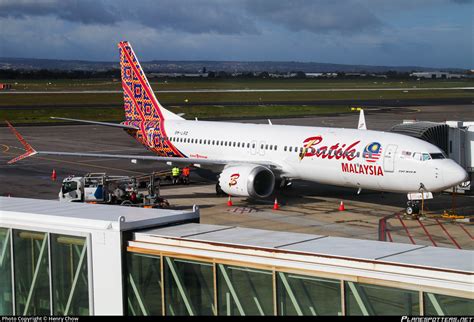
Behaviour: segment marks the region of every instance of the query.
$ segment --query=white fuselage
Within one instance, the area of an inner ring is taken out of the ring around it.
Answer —
[[[166,133],[175,147],[188,157],[229,161],[240,160],[259,163],[269,162],[278,165],[280,177],[302,179],[326,184],[404,193],[419,192],[421,185],[425,191],[440,191],[462,182],[468,174],[452,160],[446,158],[439,148],[427,142],[411,137],[393,133],[366,130],[296,126],[197,121],[167,120],[165,124]]]

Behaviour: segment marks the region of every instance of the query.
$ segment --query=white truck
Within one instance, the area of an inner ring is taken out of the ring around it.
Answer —
[[[79,176],[70,176],[64,179],[62,183],[61,189],[58,195],[61,202],[82,202],[95,203],[114,204],[130,206],[155,207],[165,207],[170,206],[168,202],[159,196],[159,183],[160,177],[155,173],[148,175],[135,177],[123,176],[110,176],[105,173],[89,173],[81,177]]]

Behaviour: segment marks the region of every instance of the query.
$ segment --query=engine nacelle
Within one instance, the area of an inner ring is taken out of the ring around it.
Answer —
[[[243,165],[239,166],[232,166],[225,168],[219,177],[219,187],[226,193],[233,196],[249,196],[255,198],[264,198],[270,196],[274,190],[275,180],[275,175],[271,170],[263,166],[257,165]]]

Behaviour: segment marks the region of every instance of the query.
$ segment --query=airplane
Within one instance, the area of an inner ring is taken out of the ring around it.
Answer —
[[[454,161],[448,158],[440,148],[423,140],[395,133],[367,130],[363,109],[360,116],[358,129],[352,129],[280,125],[266,124],[251,124],[186,120],[166,109],[159,103],[129,42],[123,41],[118,44],[120,55],[121,76],[124,99],[125,120],[120,124],[63,118],[58,119],[121,128],[157,156],[147,156],[46,151],[37,151],[7,122],[27,152],[7,162],[13,163],[36,154],[84,157],[114,158],[156,161],[193,166],[199,174],[217,174],[216,192],[230,195],[257,198],[270,197],[278,183],[285,187],[292,179],[301,179],[331,185],[373,190],[411,194],[441,191],[468,180],[468,173]],[[406,212],[412,213],[417,211],[417,200],[408,200]]]

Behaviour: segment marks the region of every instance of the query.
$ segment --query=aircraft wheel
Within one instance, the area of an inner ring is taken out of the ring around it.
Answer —
[[[409,216],[413,215],[414,211],[413,207],[409,206],[407,206],[405,211],[407,215],[411,215]]]

